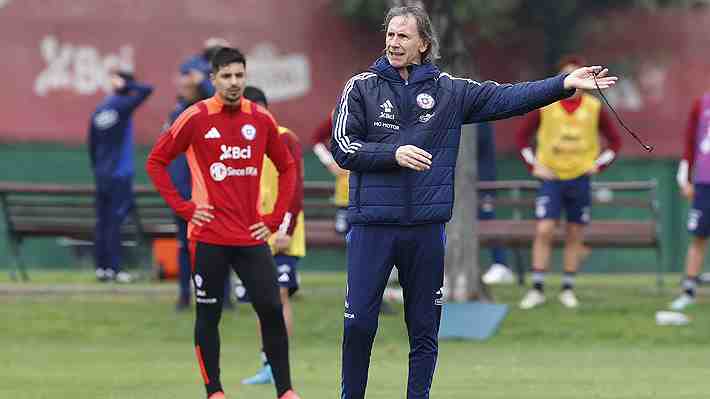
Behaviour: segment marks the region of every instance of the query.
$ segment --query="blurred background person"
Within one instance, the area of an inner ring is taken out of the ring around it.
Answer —
[[[615,126],[597,98],[578,89],[573,96],[527,114],[517,136],[518,146],[523,160],[541,182],[535,207],[535,214],[538,219],[532,251],[532,272],[533,288],[529,290],[519,304],[521,309],[535,308],[545,302],[544,287],[545,275],[549,267],[555,229],[563,209],[567,219],[565,237],[564,262],[561,292],[558,298],[566,308],[576,308],[579,302],[574,292],[575,277],[583,251],[583,227],[590,222],[591,192],[591,178],[613,162],[621,146],[621,141]],[[580,56],[569,55],[562,58],[558,67],[561,73],[569,73],[586,64]],[[600,145],[600,132],[607,141],[607,148],[601,152]],[[534,136],[536,143],[535,153],[530,145]]]
[[[477,159],[478,181],[495,181],[497,173],[496,164],[496,152],[493,123],[487,122],[477,124]],[[490,249],[492,263],[489,269],[482,277],[483,282],[487,284],[510,284],[514,282],[514,275],[507,265],[505,248],[497,246]],[[478,194],[479,203],[478,206],[478,218],[481,220],[491,220],[495,219],[495,190],[480,190]]]
[[[283,315],[289,337],[293,336],[293,316],[290,298],[299,288],[298,266],[300,261],[306,254],[306,241],[303,208],[303,156],[300,142],[296,134],[286,127],[279,126],[279,139],[285,144],[296,164],[296,184],[294,194],[284,221],[268,240],[277,270],[277,279],[281,301],[283,306]],[[279,173],[271,160],[265,155],[260,183],[260,212],[264,215],[270,214],[273,210],[278,194],[278,179]],[[243,384],[273,384],[273,376],[271,366],[262,348],[261,352],[262,368],[253,376],[242,381]],[[242,96],[266,108],[268,107],[268,102],[264,92],[257,87],[247,86]],[[238,300],[245,302],[249,301],[248,293],[243,286],[238,287]],[[257,317],[257,331],[260,331],[259,322]]]
[[[331,110],[329,117],[320,124],[314,133],[312,139],[313,145],[312,150],[322,164],[335,178],[335,187],[334,202],[337,208],[335,216],[335,230],[341,234],[347,234],[349,227],[347,220],[347,209],[349,198],[349,190],[348,181],[350,172],[339,167],[335,161],[330,151],[330,140],[332,135],[333,119],[333,110]]]
[[[121,283],[132,282],[132,276],[121,268],[121,225],[134,207],[134,201],[132,184],[135,173],[134,165],[133,130],[132,116],[135,111],[153,92],[153,87],[136,81],[132,73],[127,71],[111,70],[110,75],[112,91],[97,107],[91,116],[88,138],[89,155],[95,180],[96,192],[95,204],[97,221],[95,231],[95,263],[97,279],[102,282],[114,280]]]
[[[195,84],[200,94],[201,99],[212,97],[215,93],[215,89],[209,77],[211,72],[211,68],[210,61],[219,49],[231,46],[227,40],[222,38],[213,37],[205,40],[203,51],[190,57],[181,64],[179,69],[181,76],[188,76],[194,85]]]
[[[687,126],[685,140],[685,150],[677,172],[677,181],[683,194],[692,204],[687,220],[687,228],[692,237],[687,250],[685,268],[685,276],[682,282],[682,293],[670,304],[670,308],[677,311],[682,310],[696,302],[696,291],[706,252],[707,239],[710,232],[710,93],[707,93],[694,101]]]

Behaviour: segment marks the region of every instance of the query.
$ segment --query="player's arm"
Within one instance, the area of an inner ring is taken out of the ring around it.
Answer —
[[[516,144],[518,148],[519,154],[528,169],[532,171],[536,163],[535,154],[531,144],[538,128],[540,123],[540,110],[534,110],[523,117],[522,123],[516,134]]]
[[[287,212],[285,216],[278,230],[281,231],[291,237],[297,225],[298,216],[303,209],[304,191],[304,173],[302,149],[300,144],[293,133],[289,132],[279,135],[281,140],[287,148],[294,161],[296,169],[296,179],[294,193]]]
[[[602,171],[612,164],[616,157],[621,147],[621,138],[615,124],[612,121],[608,113],[602,108],[599,115],[599,129],[604,136],[607,142],[607,148],[603,151],[600,154],[595,161],[595,165],[598,171]]]
[[[128,81],[125,88],[128,90],[129,94],[124,96],[115,96],[115,107],[122,116],[130,115],[138,107],[153,93],[153,87],[150,85],[144,84],[134,81]]]
[[[187,221],[191,221],[197,206],[192,202],[184,199],[179,193],[173,183],[168,171],[168,166],[176,157],[180,153],[184,152],[189,146],[191,142],[195,115],[200,112],[197,107],[190,107],[177,118],[168,131],[161,135],[149,155],[146,162],[146,171],[156,189],[175,213]]]
[[[331,116],[320,124],[313,136],[312,141],[312,150],[322,164],[335,176],[347,173],[344,169],[340,168],[336,162],[329,148],[332,133],[333,129],[332,116]]]
[[[555,172],[538,161],[535,156],[532,146],[530,144],[535,136],[540,124],[541,113],[540,110],[535,110],[525,115],[522,125],[516,133],[516,143],[521,157],[533,176],[545,180],[552,180],[558,178]]]
[[[274,119],[268,114],[264,114],[267,121],[267,135],[266,154],[274,164],[278,172],[278,193],[276,202],[272,213],[264,216],[264,223],[268,229],[272,232],[276,231],[282,223],[290,205],[295,192],[297,176],[297,168],[296,163],[290,153],[288,148],[279,137],[278,128]],[[298,215],[293,215],[294,218]]]
[[[389,143],[367,142],[365,138],[367,130],[365,115],[365,101],[360,92],[358,82],[360,74],[350,80],[346,85],[339,101],[333,118],[334,122],[331,141],[331,151],[338,165],[343,169],[362,172],[367,172],[391,170],[399,167],[395,155],[398,145]]]
[[[685,133],[685,145],[683,157],[680,161],[678,171],[676,176],[677,182],[683,193],[687,197],[692,197],[692,188],[690,172],[691,171],[695,160],[696,138],[696,133],[699,121],[700,113],[700,101],[696,100],[691,110]]]
[[[501,119],[523,114],[570,96],[574,94],[574,90],[568,90],[564,88],[564,81],[568,74],[563,74],[543,80],[513,84],[501,84],[490,81],[480,83],[472,80],[464,79],[453,79],[455,84],[463,84],[463,99],[462,103],[464,123],[471,123]]]

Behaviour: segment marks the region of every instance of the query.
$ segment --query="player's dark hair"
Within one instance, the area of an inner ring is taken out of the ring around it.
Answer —
[[[578,67],[584,67],[587,63],[586,59],[582,56],[577,54],[567,54],[562,56],[558,62],[557,66],[559,71],[570,65]]]
[[[242,63],[246,68],[246,61],[244,55],[238,49],[234,48],[227,47],[223,47],[216,51],[211,60],[212,73],[217,73],[221,68],[234,63]]]
[[[135,80],[133,73],[124,71],[121,71],[116,73],[116,75],[120,77],[127,82],[130,82]]]
[[[268,107],[267,99],[264,92],[259,88],[252,86],[246,86],[243,92],[243,97],[249,100],[254,102],[263,104],[264,106]]]

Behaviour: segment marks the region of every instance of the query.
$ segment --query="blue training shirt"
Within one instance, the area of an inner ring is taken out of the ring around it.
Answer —
[[[121,93],[115,93],[110,95],[99,104],[91,117],[88,140],[91,165],[97,179],[116,177],[134,176],[133,131],[132,116],[134,111],[142,104],[153,91],[153,87],[132,81],[126,83],[126,89]]]

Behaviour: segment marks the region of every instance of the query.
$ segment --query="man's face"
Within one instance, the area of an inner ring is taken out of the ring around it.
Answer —
[[[189,103],[197,101],[199,96],[198,88],[194,83],[190,76],[186,74],[180,74],[176,80],[176,83],[178,96]]]
[[[417,28],[416,19],[412,16],[398,16],[392,18],[387,28],[386,37],[386,45],[385,50],[387,59],[394,68],[399,69],[404,68],[412,64],[421,64],[422,54],[427,49],[428,45],[420,36]]]
[[[111,87],[114,92],[119,92],[124,88],[126,83],[124,79],[120,76],[119,76],[117,72],[113,71],[111,71],[109,75],[111,84]]]
[[[231,63],[231,64],[221,67],[217,72],[212,74],[211,79],[217,93],[222,100],[227,104],[236,104],[242,96],[246,81],[245,65],[241,63]]]

